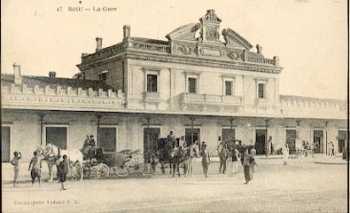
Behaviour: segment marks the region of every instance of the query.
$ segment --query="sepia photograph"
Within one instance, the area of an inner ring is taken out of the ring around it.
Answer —
[[[1,212],[10,213],[226,213],[349,213],[349,184],[348,31],[348,0],[219,0],[215,1],[155,0],[150,1],[134,0],[2,0],[1,8]]]

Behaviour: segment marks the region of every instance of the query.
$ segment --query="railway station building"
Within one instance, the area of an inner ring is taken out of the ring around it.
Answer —
[[[166,35],[164,40],[133,37],[131,27],[126,25],[122,28],[123,40],[111,46],[103,47],[102,38],[96,38],[96,52],[81,54],[81,61],[77,66],[81,71],[72,78],[59,78],[54,71],[47,76],[34,76],[22,75],[21,65],[13,64],[13,74],[1,74],[2,138],[2,163],[8,162],[14,151],[21,151],[25,160],[30,160],[33,151],[37,146],[49,143],[55,144],[63,149],[80,149],[87,135],[94,135],[98,145],[108,154],[127,149],[140,149],[145,153],[155,148],[158,138],[166,137],[172,130],[177,137],[182,137],[188,142],[195,141],[206,142],[211,153],[215,155],[219,137],[223,140],[238,139],[244,144],[255,145],[258,154],[265,154],[265,142],[271,137],[274,149],[277,150],[287,143],[292,153],[304,141],[314,144],[315,153],[326,153],[330,142],[334,143],[336,152],[341,153],[347,140],[347,106],[345,100],[323,99],[280,94],[279,90],[280,74],[283,69],[278,56],[266,57],[261,46],[252,44],[231,28],[220,28],[221,20],[213,10],[208,10],[198,21],[181,26]]]

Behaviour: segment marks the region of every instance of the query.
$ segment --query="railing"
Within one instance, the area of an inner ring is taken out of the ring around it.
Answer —
[[[142,49],[150,51],[154,51],[166,53],[170,53],[170,47],[169,45],[157,44],[150,43],[139,41],[130,40],[129,43],[128,47],[138,49]]]
[[[224,96],[216,95],[202,94],[198,94],[184,93],[180,96],[182,96],[182,102],[185,104],[191,104],[210,105],[241,105],[242,101],[241,97],[235,96]]]
[[[278,65],[278,63],[276,59],[277,58],[271,59],[265,58],[265,57],[256,53],[252,52],[248,52],[247,59],[248,62],[258,63],[274,65]]]
[[[5,86],[1,87],[2,91],[2,95],[1,99],[3,108],[17,108],[40,109],[69,109],[76,110],[89,108],[92,109],[119,109],[124,107],[125,97],[121,91],[115,92],[110,89],[106,91],[100,89],[96,91],[91,88],[85,89],[68,87],[64,88],[59,86],[52,87],[48,86],[44,87],[40,87],[37,85],[34,87],[28,87],[24,84],[20,86],[13,84],[10,86]]]
[[[341,100],[327,99],[322,99],[305,97],[291,96],[280,96],[281,109],[284,114],[291,116],[298,115],[302,116],[325,117],[329,117],[342,119],[346,119],[346,102]]]

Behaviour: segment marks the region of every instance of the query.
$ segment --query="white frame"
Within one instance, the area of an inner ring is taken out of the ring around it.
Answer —
[[[267,83],[267,80],[257,79],[256,80],[256,98],[259,100],[266,100],[267,98],[267,91],[266,87]],[[263,98],[260,98],[259,95],[259,84],[263,84]]]
[[[223,96],[235,96],[235,79],[234,77],[230,78],[226,78],[228,77],[224,78],[223,79]],[[227,95],[226,92],[226,82],[231,82],[232,85],[231,90],[231,95]]]
[[[105,125],[99,125],[98,128],[114,128],[116,129],[115,144],[116,149],[115,152],[106,152],[103,150],[105,153],[109,154],[118,152],[118,135],[119,137],[118,129],[118,125],[109,125],[103,124]],[[98,131],[97,129],[96,136],[96,141],[98,137],[98,135],[97,137]],[[98,141],[95,142],[99,143]]]
[[[145,68],[143,69],[144,73],[144,91],[146,94],[149,93],[159,94],[160,92],[160,68],[159,70],[155,69]],[[157,75],[157,92],[148,92],[147,89],[147,75],[150,75],[148,74],[153,75]]]
[[[67,134],[66,137],[66,150],[69,150],[70,146],[69,138],[70,133],[69,129],[69,125],[63,124],[44,124],[42,128],[43,128],[42,135],[42,137],[43,145],[47,145],[46,136],[46,128],[49,127],[65,127],[66,129]]]
[[[185,92],[188,94],[200,94],[200,73],[190,72],[185,72]],[[189,78],[195,78],[196,80],[196,92],[194,93],[189,93]]]
[[[10,154],[9,160],[8,162],[6,161],[1,163],[8,163],[11,161],[11,154],[13,151],[11,140],[12,140],[12,130],[11,130],[13,125],[11,124],[1,124],[1,127],[9,127],[10,129],[10,144],[9,153],[10,151],[9,155]],[[1,154],[2,156],[2,153]]]

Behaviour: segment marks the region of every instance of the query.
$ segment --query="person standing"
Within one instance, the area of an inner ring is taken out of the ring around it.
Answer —
[[[12,153],[14,154],[14,156],[12,160],[10,161],[11,165],[15,166],[14,167],[14,171],[13,186],[14,188],[16,185],[19,172],[19,161],[21,158],[22,157],[21,152],[14,151],[16,152]]]
[[[225,174],[226,168],[227,154],[227,150],[225,145],[224,142],[221,141],[218,145],[217,150],[220,162],[219,170],[219,174]],[[220,138],[219,139],[220,141]]]
[[[170,131],[168,137],[167,135],[167,139],[168,143],[170,143],[173,149],[175,147],[176,143],[176,138],[173,132],[174,131]]]
[[[249,153],[249,152],[248,148],[245,148],[244,153],[242,158],[243,172],[244,170],[245,183],[243,184],[249,184],[249,183],[251,179],[251,174],[250,176],[251,169],[250,165],[251,157]]]
[[[29,166],[28,171],[30,171],[31,176],[32,180],[32,184],[34,184],[36,177],[38,180],[39,185],[40,187],[41,170],[41,160],[39,158],[37,151],[34,151],[33,154],[34,155],[31,160]]]
[[[289,156],[289,149],[287,144],[286,144],[282,147],[283,159],[283,164],[286,165],[287,165],[287,163]]]
[[[271,153],[272,137],[273,136],[269,136],[269,137],[265,145],[265,153],[266,157],[270,157],[269,156]]]
[[[238,172],[238,168],[239,152],[237,148],[238,147],[234,147],[232,151],[231,157],[232,165],[231,163],[232,167],[232,174],[237,174]]]
[[[187,170],[188,168],[187,172],[187,175],[192,176],[192,170],[193,172],[192,164],[192,160],[195,156],[195,152],[196,152],[193,144],[190,144],[188,147],[188,151],[187,149],[188,154],[188,158],[187,163],[188,163]]]
[[[208,169],[210,162],[210,157],[209,153],[207,149],[207,146],[204,141],[202,144],[201,150],[202,164],[202,165],[204,177],[207,178],[208,176]]]
[[[61,190],[66,190],[66,188],[64,186],[64,182],[66,181],[66,177],[68,172],[68,162],[67,155],[63,155],[63,159],[60,163],[58,167],[58,172],[59,180],[61,184]]]
[[[256,162],[255,160],[256,150],[257,149],[253,148],[250,151],[250,165],[251,169],[250,174],[250,178],[252,181],[255,172]]]

